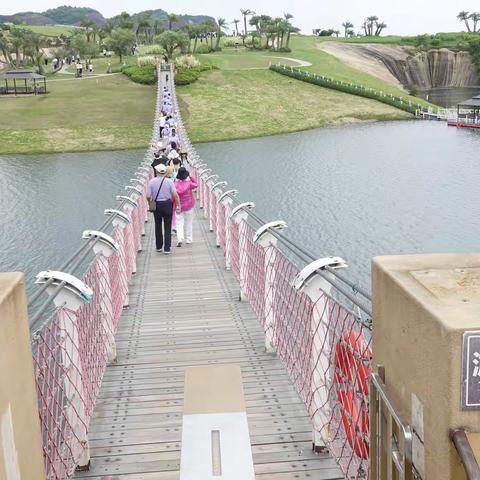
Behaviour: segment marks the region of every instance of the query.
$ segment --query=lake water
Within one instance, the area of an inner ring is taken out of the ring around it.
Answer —
[[[283,219],[289,223],[287,235],[319,256],[336,255],[344,257],[349,264],[349,276],[365,286],[369,286],[371,256],[377,255],[428,252],[478,251],[480,242],[480,132],[456,129],[439,122],[406,121],[400,122],[362,124],[247,140],[204,144],[197,146],[203,157],[231,186],[240,189],[239,199],[255,201],[257,213],[267,220]],[[39,270],[58,268],[82,243],[81,234],[85,229],[95,229],[104,222],[103,209],[115,206],[114,196],[122,192],[143,157],[143,151],[130,151],[32,156],[0,157],[0,271],[25,271],[29,290]]]
[[[455,87],[437,88],[421,92],[418,95],[436,105],[447,108],[456,107],[457,104],[465,100],[472,98],[473,96],[480,95],[480,86],[478,87]]]
[[[241,200],[255,201],[257,214],[268,221],[285,219],[290,227],[284,233],[319,256],[338,255],[348,261],[348,274],[363,286],[370,287],[370,259],[378,255],[436,252],[457,252],[480,251],[480,132],[450,127],[441,122],[415,121],[374,123],[324,129],[249,140],[203,144],[197,147],[205,162],[230,183],[228,188],[238,188]]]
[[[144,150],[139,151],[104,152],[26,156],[0,156],[0,190],[1,194],[0,211],[0,271],[23,271],[26,275],[27,289],[31,290],[35,275],[41,270],[58,268],[82,243],[81,234],[86,229],[96,229],[105,221],[103,213],[105,208],[113,208],[116,204],[115,195],[120,194],[143,158]]]

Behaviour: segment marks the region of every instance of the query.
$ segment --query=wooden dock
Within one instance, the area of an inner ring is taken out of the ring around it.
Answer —
[[[176,248],[170,257],[154,251],[153,218],[147,225],[143,249],[138,258],[137,272],[131,285],[130,308],[124,312],[117,333],[118,364],[107,368],[90,427],[91,468],[88,472],[78,473],[76,478],[112,480],[172,480],[179,479],[184,371],[187,366],[232,363],[241,365],[256,479],[277,480],[304,479],[331,480],[344,478],[335,461],[327,454],[314,454],[311,450],[311,427],[303,404],[296,393],[279,359],[274,355],[265,353],[263,332],[249,304],[238,302],[239,286],[233,274],[225,270],[222,252],[214,246],[214,238],[198,210],[194,222],[194,244]]]

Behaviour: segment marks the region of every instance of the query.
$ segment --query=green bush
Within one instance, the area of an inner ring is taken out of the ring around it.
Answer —
[[[281,47],[279,48],[271,48],[270,51],[273,52],[277,52],[290,53],[292,50],[289,48],[285,47]]]
[[[207,44],[201,44],[197,46],[195,53],[198,54],[207,54],[212,52],[212,48]]]
[[[136,65],[132,65],[126,66],[122,68],[122,72],[126,75],[133,81],[137,83],[149,85],[155,84],[156,81],[155,76],[155,66],[150,64],[140,66]]]
[[[405,98],[398,97],[388,94],[357,84],[349,83],[332,79],[327,77],[309,73],[299,69],[295,69],[281,65],[271,65],[269,69],[278,73],[303,81],[317,85],[322,87],[334,89],[342,92],[373,99],[400,109],[409,113],[415,114],[417,109],[423,109],[422,105],[413,103]]]
[[[242,44],[242,40],[241,37],[236,37],[232,38],[228,38],[223,40],[223,47],[228,48],[232,48],[238,46]]]
[[[179,67],[176,72],[175,79],[175,85],[187,85],[196,81],[197,81],[201,72],[209,70],[216,69],[217,67],[210,65],[202,64],[192,68]]]

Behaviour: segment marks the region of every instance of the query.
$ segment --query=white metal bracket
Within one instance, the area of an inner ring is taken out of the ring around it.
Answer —
[[[215,189],[220,188],[227,185],[227,182],[225,181],[221,181],[216,183],[212,186],[211,190],[213,193]]]
[[[131,222],[130,218],[123,212],[119,210],[113,209],[106,209],[104,212],[105,215],[112,216],[114,217],[112,224],[114,227],[118,226],[121,228],[123,228],[130,224]]]
[[[216,180],[219,176],[217,174],[213,174],[209,176],[204,180],[206,184],[210,181],[212,180]],[[203,174],[202,175],[203,177]]]
[[[138,197],[143,195],[144,191],[140,188],[132,185],[127,185],[126,187],[125,185],[125,190],[130,193],[134,195],[135,198],[139,198]]]
[[[253,237],[253,242],[258,244],[262,246],[267,246],[270,244],[276,245],[277,238],[272,234],[271,230],[281,231],[287,227],[287,223],[285,221],[277,220],[268,223],[260,227],[255,233]]]
[[[121,195],[117,195],[116,198],[117,201],[122,202],[122,201],[126,203],[127,205],[133,209],[133,208],[137,208],[138,206],[137,202],[135,200],[128,196]]]
[[[233,209],[230,215],[231,219],[238,223],[242,220],[246,220],[248,216],[248,210],[254,209],[255,205],[253,202],[246,202],[239,205]]]
[[[322,270],[327,266],[336,269],[344,268],[348,267],[347,263],[341,257],[327,257],[316,260],[305,267],[298,273],[293,281],[293,286],[295,290],[302,292],[309,296],[311,298],[316,298],[321,283],[325,282],[325,280],[317,274],[318,270]]]
[[[238,191],[238,190],[233,189],[224,192],[221,194],[218,200],[219,202],[220,203],[224,205],[229,202],[226,201],[228,200],[232,200],[237,195]]]
[[[95,254],[99,254],[99,253],[105,257],[109,257],[120,249],[119,245],[112,237],[105,233],[100,231],[90,230],[85,230],[82,235],[82,238],[88,240],[94,239],[98,239],[96,243],[93,246],[93,250]]]
[[[37,274],[35,284],[44,284],[48,281],[51,281],[46,290],[49,295],[53,294],[60,284],[64,283],[65,284],[53,300],[56,307],[64,306],[73,311],[77,311],[81,305],[90,303],[93,296],[93,290],[82,281],[73,275],[63,272],[47,270],[49,271],[43,271]]]

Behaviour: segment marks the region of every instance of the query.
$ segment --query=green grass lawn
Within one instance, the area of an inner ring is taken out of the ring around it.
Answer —
[[[268,70],[238,70],[236,71],[215,71],[202,75],[196,83],[177,88],[182,114],[191,139],[195,142],[214,141],[283,133],[337,124],[374,120],[411,119],[411,116],[399,110],[375,101],[326,89],[285,77]]]
[[[150,140],[155,100],[155,88],[132,83],[125,75],[115,75],[86,79],[76,79],[66,75],[57,74],[54,79],[48,83],[49,94],[37,96],[6,96],[0,98],[0,154],[104,150],[138,148],[146,147]]]
[[[202,63],[212,65],[222,70],[237,70],[248,69],[267,68],[271,62],[275,63],[279,61],[288,65],[299,66],[296,62],[273,57],[272,53],[264,51],[251,51],[241,47],[237,50],[233,49],[225,49],[222,51],[209,54],[201,54],[197,56]],[[289,54],[285,54],[277,53],[278,57],[283,56],[288,58]]]
[[[56,37],[62,34],[68,35],[71,31],[79,27],[67,26],[45,25],[30,25],[24,27],[42,35]]]

